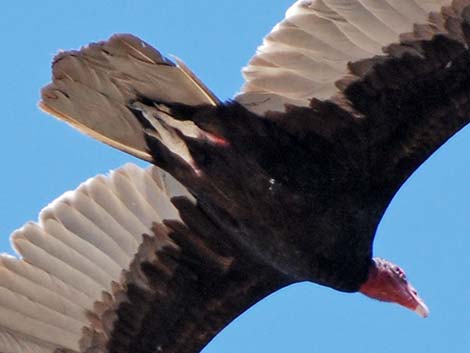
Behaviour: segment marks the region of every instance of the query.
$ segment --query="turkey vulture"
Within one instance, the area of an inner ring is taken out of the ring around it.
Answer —
[[[129,164],[108,177],[97,177],[43,210],[39,225],[29,224],[14,235],[14,243],[25,261],[2,257],[4,294],[3,343],[47,352],[58,346],[64,351],[198,351],[224,324],[261,297],[287,284],[307,279],[343,291],[362,291],[372,295],[370,284],[381,260],[371,260],[371,242],[382,213],[401,184],[429,155],[467,122],[466,83],[467,37],[466,2],[460,1],[441,9],[447,2],[416,2],[416,12],[371,1],[387,8],[363,8],[353,1],[299,1],[288,13],[288,19],[275,29],[245,71],[247,83],[235,101],[223,104],[180,62],[176,66],[137,38],[123,34],[76,52],[63,53],[55,58],[53,84],[43,90],[43,108],[104,142],[156,164],[166,172],[153,168],[143,171]],[[421,20],[414,18],[400,40],[392,25],[423,12]],[[404,281],[400,269],[391,267],[398,282]],[[325,46],[323,35],[333,37],[335,45]],[[366,33],[373,33],[377,48],[367,41]],[[321,76],[318,82],[307,74],[314,72]],[[425,314],[424,305],[417,305],[421,314]]]

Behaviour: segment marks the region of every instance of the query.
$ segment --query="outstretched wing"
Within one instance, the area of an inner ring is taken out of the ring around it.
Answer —
[[[429,1],[417,0],[403,1],[395,0],[298,0],[287,10],[285,19],[276,25],[264,39],[256,54],[242,71],[246,81],[236,99],[253,112],[263,114],[268,111],[285,111],[285,104],[308,107],[313,97],[320,100],[328,99],[339,93],[336,83],[350,73],[348,63],[370,58],[383,54],[383,47],[397,42],[401,34],[411,32],[416,24],[427,24],[430,12],[440,11],[441,6],[450,5],[451,0],[433,0]]]
[[[12,243],[21,258],[4,255],[0,256],[0,351],[13,353],[28,352],[41,353],[70,352],[197,352],[218,332],[235,317],[264,296],[287,284],[281,277],[269,270],[246,259],[199,209],[195,201],[185,188],[169,175],[154,166],[144,170],[132,165],[127,165],[106,176],[98,176],[89,180],[74,191],[66,193],[42,211],[38,223],[29,223],[12,234]]]
[[[299,0],[287,11],[286,18],[273,29],[243,72],[246,82],[236,100],[253,112],[277,121],[293,134],[304,140],[327,141],[342,165],[359,165],[364,174],[362,178],[369,180],[370,194],[381,195],[385,206],[400,186],[418,166],[449,138],[470,121],[470,80],[469,71],[470,55],[468,49],[470,37],[470,0],[416,0],[408,1],[386,0]]]

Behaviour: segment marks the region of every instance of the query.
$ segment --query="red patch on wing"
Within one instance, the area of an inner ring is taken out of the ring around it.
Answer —
[[[228,141],[221,137],[207,132],[205,132],[205,137],[212,143],[221,147],[229,147],[230,145],[230,143]]]

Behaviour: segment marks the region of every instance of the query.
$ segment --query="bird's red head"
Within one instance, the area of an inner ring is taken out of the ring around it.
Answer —
[[[373,258],[368,278],[366,282],[360,287],[360,292],[367,296],[381,301],[397,303],[415,312],[422,317],[427,317],[429,313],[428,308],[419,296],[413,286],[407,280],[404,271],[396,265],[386,260],[379,258]]]

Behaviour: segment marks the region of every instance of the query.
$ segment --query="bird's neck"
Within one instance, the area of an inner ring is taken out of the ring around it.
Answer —
[[[384,277],[382,273],[381,268],[378,267],[376,262],[372,259],[368,275],[366,282],[361,285],[359,292],[369,297],[376,299],[381,300],[381,294],[384,290]]]

